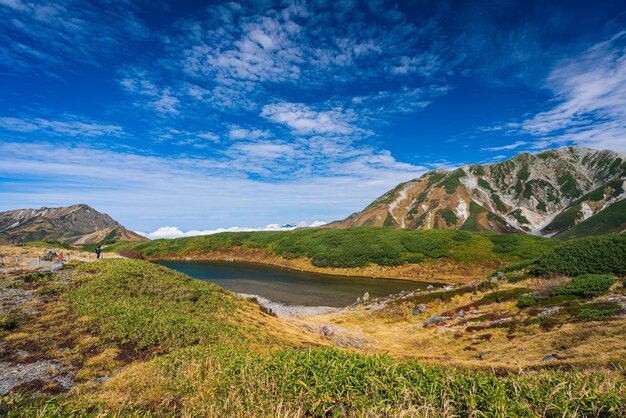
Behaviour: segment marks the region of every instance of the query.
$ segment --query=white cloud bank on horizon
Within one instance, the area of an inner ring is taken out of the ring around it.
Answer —
[[[314,221],[310,223],[303,221],[296,224],[270,224],[263,227],[256,228],[242,227],[237,227],[221,228],[205,230],[190,230],[185,232],[174,226],[167,226],[161,227],[150,233],[146,233],[138,231],[133,231],[139,234],[152,240],[157,239],[170,239],[184,237],[189,237],[215,234],[225,232],[240,232],[263,231],[283,231],[292,230],[297,228],[318,227],[326,224],[326,222],[320,221]]]

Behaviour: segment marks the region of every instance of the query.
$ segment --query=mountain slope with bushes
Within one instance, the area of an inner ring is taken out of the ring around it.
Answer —
[[[386,228],[363,227],[359,228],[337,229],[322,228],[287,231],[232,232],[185,238],[156,240],[136,243],[120,243],[107,247],[105,251],[120,251],[128,247],[138,251],[149,259],[180,258],[216,259],[261,262],[291,268],[332,274],[413,279],[460,280],[466,281],[481,277],[494,269],[507,263],[535,258],[561,244],[557,240],[520,234],[507,235],[448,230],[414,230]]]
[[[386,226],[411,229],[456,229],[472,231],[521,232],[544,235],[569,237],[625,231],[626,227],[626,211],[620,210],[626,196],[626,155],[610,151],[600,151],[579,147],[567,147],[534,154],[523,153],[503,162],[487,165],[471,164],[452,171],[440,170],[431,171],[419,178],[399,185],[374,201],[362,211],[354,214],[344,220],[331,223],[328,227],[341,228],[357,226]],[[585,224],[568,235],[567,231],[583,223]]]

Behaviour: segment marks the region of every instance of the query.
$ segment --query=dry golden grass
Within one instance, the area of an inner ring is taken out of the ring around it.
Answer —
[[[343,328],[349,333],[365,334],[369,342],[361,349],[370,353],[386,353],[401,359],[420,359],[443,365],[477,368],[493,368],[512,369],[547,366],[542,360],[545,355],[558,354],[560,365],[583,367],[612,367],[616,364],[622,364],[626,358],[626,317],[622,315],[611,321],[591,321],[566,323],[551,329],[543,329],[538,324],[495,327],[477,329],[472,327],[488,325],[487,319],[471,322],[472,318],[491,315],[493,319],[510,317],[517,319],[521,315],[515,300],[479,306],[480,312],[467,311],[467,307],[483,297],[485,293],[474,294],[470,293],[455,297],[448,302],[427,302],[428,311],[416,316],[412,315],[412,304],[392,305],[381,310],[359,309],[292,320],[299,325],[320,326],[326,324]],[[457,312],[465,306],[465,317],[448,319],[443,326],[423,327],[423,323],[432,315],[441,315]],[[515,289],[519,285],[502,285],[497,291]]]

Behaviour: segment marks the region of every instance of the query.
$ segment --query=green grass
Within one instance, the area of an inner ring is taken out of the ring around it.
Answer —
[[[492,233],[474,233],[462,232],[463,240],[458,240],[460,232],[451,230],[415,230],[388,228],[361,227],[346,229],[306,229],[291,231],[280,231],[224,233],[204,236],[134,243],[119,243],[106,248],[107,251],[118,251],[124,248],[134,248],[147,257],[183,256],[198,251],[209,251],[235,247],[250,248],[263,248],[273,254],[289,259],[302,257],[310,259],[313,265],[321,267],[361,267],[369,264],[388,265],[399,265],[416,256],[421,260],[436,259],[443,258],[463,262],[476,262],[497,260],[516,261],[538,257],[560,243],[556,240],[541,238],[519,234],[513,235],[500,235]]]
[[[537,210],[542,210],[540,211],[546,212],[547,211],[547,207],[545,203],[541,200],[538,200],[538,202],[536,206]]]
[[[605,198],[605,194],[611,197],[617,197],[624,192],[623,185],[624,180],[620,179],[616,179],[610,181],[594,190],[586,194],[576,201],[579,203],[586,201],[592,201],[597,202],[602,200]]]
[[[69,249],[73,248],[70,245],[63,243],[59,241],[29,241],[31,242],[27,242],[23,245],[33,247],[49,249]]]
[[[479,178],[478,181],[478,185],[483,188],[492,192],[494,191],[493,189],[487,181],[483,178]]]
[[[294,349],[279,350],[269,355],[249,353],[234,349],[210,349],[196,345],[153,360],[147,368],[148,381],[113,382],[130,393],[132,401],[113,408],[105,404],[93,405],[79,399],[64,406],[58,399],[34,400],[33,416],[68,416],[72,410],[78,416],[94,416],[105,411],[120,416],[170,415],[175,411],[177,416],[307,416],[315,417],[406,416],[480,416],[484,417],[585,416],[619,417],[625,413],[624,383],[602,373],[565,372],[548,370],[527,372],[522,375],[512,373],[499,377],[492,373],[449,370],[416,362],[398,362],[385,355],[371,356],[328,348],[300,350]],[[141,401],[155,387],[162,391],[163,397],[161,403],[142,405]],[[28,409],[28,400],[21,399],[24,410]],[[48,406],[50,414],[41,414],[44,406]]]
[[[460,229],[464,231],[478,232],[480,229],[477,218],[477,216],[488,211],[476,203],[472,200],[470,203],[469,212],[469,216],[463,224]]]
[[[151,263],[134,260],[114,259],[99,263],[82,264],[76,268],[76,273],[85,275],[79,286],[65,296],[76,315],[87,317],[96,325],[105,338],[121,342],[134,342],[139,350],[159,345],[169,349],[199,343],[209,344],[232,339],[244,340],[249,331],[244,325],[233,322],[237,317],[237,305],[230,293],[211,283],[200,281]]]

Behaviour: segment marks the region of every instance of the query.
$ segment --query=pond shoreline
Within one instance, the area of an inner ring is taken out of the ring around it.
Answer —
[[[242,262],[263,265],[297,271],[323,274],[331,276],[348,277],[356,277],[424,282],[435,284],[453,284],[466,283],[486,277],[490,273],[503,265],[503,263],[463,263],[447,260],[432,260],[417,264],[407,264],[399,266],[390,266],[370,265],[365,267],[351,268],[318,267],[313,265],[310,260],[301,258],[295,259],[288,259],[270,254],[263,249],[253,248],[228,248],[223,250],[193,252],[182,256],[170,256],[146,257],[150,261],[156,262],[163,261],[219,261]]]
[[[237,293],[235,294],[244,299],[253,300],[268,313],[280,317],[300,317],[315,316],[337,311],[345,308],[342,307],[316,306],[292,305],[272,301],[264,297],[257,295],[242,293]]]
[[[381,297],[400,292],[439,286],[424,282],[404,280],[376,279],[358,276],[333,276],[315,272],[299,271],[261,264],[235,261],[207,260],[193,260],[162,260],[155,263],[183,273],[194,278],[214,283],[234,293],[259,296],[266,299],[265,303],[270,309],[284,311],[288,306],[290,311],[297,311],[297,306],[302,306],[302,312],[307,311],[311,307],[321,307],[342,308],[350,305],[363,297]]]

